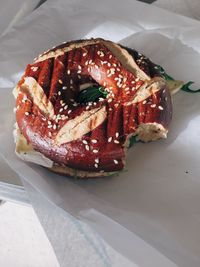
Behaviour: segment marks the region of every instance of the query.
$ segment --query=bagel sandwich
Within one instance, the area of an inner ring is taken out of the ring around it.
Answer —
[[[22,160],[35,163],[45,167],[54,172],[62,174],[84,178],[108,176],[124,169],[127,150],[136,139],[145,142],[154,141],[161,138],[166,138],[172,117],[172,106],[170,90],[177,91],[182,84],[169,84],[161,73],[159,66],[151,62],[148,58],[134,50],[113,42],[98,38],[94,39],[73,41],[64,43],[45,52],[35,59],[33,63],[28,64],[24,74],[13,91],[16,101],[15,111],[16,119],[14,134],[16,146],[16,153]]]

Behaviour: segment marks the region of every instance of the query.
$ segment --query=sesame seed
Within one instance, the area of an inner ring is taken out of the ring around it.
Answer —
[[[38,69],[38,67],[33,67],[35,66],[31,67],[31,71],[32,69],[35,73]]]
[[[111,103],[112,102],[112,98],[109,98],[108,101],[108,103]]]
[[[84,57],[88,54],[87,53],[88,52],[83,53],[83,57]]]
[[[110,71],[113,75],[115,72],[115,68],[110,68]]]
[[[118,160],[115,159],[113,160],[116,165],[119,163]]]
[[[89,143],[85,140],[82,140],[83,144],[87,144]]]
[[[48,134],[51,138],[52,134],[50,131]]]
[[[69,110],[68,113],[69,114],[73,111],[71,110]]]
[[[81,70],[83,68],[79,65],[78,64],[78,69]]]
[[[44,117],[42,117],[42,120],[44,121],[48,120]]]
[[[59,90],[58,93],[59,97],[61,94],[61,92]]]
[[[67,86],[63,86],[62,89],[62,90],[66,90],[67,88]]]
[[[70,80],[70,84],[73,84],[73,80],[71,78]]]
[[[151,107],[154,108],[156,107],[156,104],[152,104]]]
[[[78,75],[78,79],[81,79],[81,75]]]
[[[61,108],[60,107],[59,112],[63,112],[63,108]]]
[[[115,132],[117,133],[115,135],[117,139],[119,136],[119,132]]]
[[[94,148],[93,153],[98,153],[99,152],[96,148],[95,150]]]
[[[51,124],[53,123],[50,121],[48,121],[49,126]]]
[[[97,163],[99,163],[99,159],[97,157],[95,160],[95,163],[99,164]]]
[[[136,77],[135,82],[139,81],[139,78],[137,78]]]
[[[58,80],[60,84],[63,84],[62,80],[60,79]]]
[[[90,148],[89,149],[89,145],[85,145],[85,148],[88,152]]]
[[[26,114],[28,117],[29,113],[30,112],[25,112],[25,116]]]
[[[118,140],[114,140],[115,145],[116,144],[119,144],[119,141]]]
[[[109,55],[109,59],[113,58],[112,57],[112,55]]]
[[[112,140],[112,137],[109,137],[108,140],[109,144]]]
[[[104,57],[104,53],[101,51],[97,51],[97,53],[100,57]]]
[[[94,164],[95,168],[98,168],[98,164],[96,163]]]
[[[158,106],[158,109],[163,110],[163,107],[162,106]]]
[[[53,126],[54,131],[55,130],[56,130],[57,127],[55,123]]]
[[[148,102],[145,100],[141,103],[146,104]]]
[[[52,128],[52,125],[48,125],[48,128]]]
[[[92,139],[91,142],[93,143],[97,143],[97,140],[96,139]]]
[[[64,110],[67,110],[68,106],[67,104],[65,107],[64,105]]]

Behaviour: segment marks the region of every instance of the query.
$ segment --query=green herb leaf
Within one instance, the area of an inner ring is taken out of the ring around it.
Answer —
[[[167,74],[165,71],[160,65],[156,65],[156,69],[158,70],[159,74],[163,76],[166,80],[174,80],[174,78]]]
[[[183,85],[181,89],[182,90],[186,92],[192,93],[196,93],[200,92],[200,89],[194,90],[190,88],[189,89],[190,85],[194,84],[194,82],[190,81],[189,82]]]
[[[133,146],[134,144],[138,142],[136,138],[136,136],[132,136],[132,138],[131,136],[129,140],[130,144],[129,142],[129,148]]]
[[[180,89],[180,90],[191,93],[196,93],[200,92],[200,89],[194,90],[188,87],[191,87],[189,86],[195,83],[192,81],[190,81],[184,84],[183,85]],[[165,70],[159,65],[157,65],[157,69],[160,75],[162,75],[165,79],[167,81],[175,81],[175,79],[173,78],[165,72]]]
[[[102,87],[98,86],[91,86],[93,87],[89,87],[85,89],[80,92],[77,98],[77,101],[80,103],[84,103],[93,102],[99,99],[100,97],[105,98],[106,98],[107,94],[108,93],[104,91]]]

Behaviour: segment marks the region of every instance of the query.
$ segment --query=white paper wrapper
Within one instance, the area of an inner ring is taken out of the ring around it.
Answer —
[[[90,180],[75,180],[53,174],[41,167],[25,163],[17,159],[14,153],[14,146],[12,138],[12,128],[14,117],[11,107],[13,103],[11,89],[19,78],[26,64],[41,52],[63,41],[88,37],[103,37],[137,49],[165,68],[172,76],[185,81],[193,80],[198,88],[200,85],[199,71],[200,67],[200,23],[196,21],[164,11],[155,7],[128,0],[124,2],[111,0],[105,1],[64,0],[54,3],[47,3],[12,31],[0,40],[0,88],[0,123],[1,127],[0,138],[0,151],[13,169],[47,202],[55,209],[54,215],[66,212],[95,229],[110,245],[133,263],[139,266],[200,266],[200,169],[199,165],[200,151],[200,111],[199,107],[200,99],[200,94],[190,94],[181,92],[173,98],[174,114],[168,139],[146,144],[139,143],[128,152],[127,170],[114,177]],[[58,259],[64,259],[62,252]],[[61,228],[63,235],[66,229]]]
[[[0,16],[0,35],[1,35],[5,34],[8,30],[24,17],[28,14],[32,12],[37,5],[39,4],[40,0],[7,0],[5,1],[1,1]]]

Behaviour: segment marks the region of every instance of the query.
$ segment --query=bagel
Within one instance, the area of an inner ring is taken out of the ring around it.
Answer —
[[[170,93],[165,80],[159,73],[156,65],[147,58],[135,50],[127,48],[113,42],[98,38],[94,39],[73,41],[64,43],[45,52],[35,59],[33,63],[27,66],[24,74],[13,91],[16,101],[16,121],[15,138],[17,155],[23,159],[43,166],[55,172],[70,176],[85,177],[92,177],[107,176],[123,169],[125,165],[125,159],[126,151],[133,136],[142,141],[147,142],[167,137],[168,130],[172,115],[172,106]],[[104,96],[88,102],[79,102],[79,96],[84,94],[90,86],[100,86]]]

